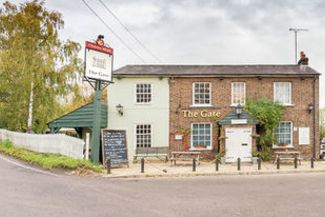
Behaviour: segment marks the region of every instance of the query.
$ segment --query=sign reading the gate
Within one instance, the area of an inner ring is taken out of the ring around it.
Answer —
[[[86,41],[85,48],[85,77],[90,79],[106,81],[110,82],[112,79],[112,67],[113,53],[113,49],[104,45],[104,41],[100,39],[99,39],[94,43]]]
[[[183,113],[184,118],[195,118],[199,117],[199,116],[204,118],[209,117],[215,117],[219,118],[221,115],[221,113],[219,112],[203,110],[199,112],[196,111],[184,110]]]

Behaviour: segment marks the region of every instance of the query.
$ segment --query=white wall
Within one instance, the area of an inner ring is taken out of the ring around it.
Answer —
[[[0,141],[10,140],[14,146],[20,147],[28,150],[43,153],[48,153],[59,154],[63,155],[77,159],[83,159],[83,153],[84,141],[80,139],[65,135],[61,134],[30,134],[8,131],[9,130],[0,129]]]
[[[135,135],[135,124],[151,124],[152,132],[152,147],[169,146],[169,87],[168,78],[159,79],[158,77],[149,78],[151,77],[144,78],[140,77],[127,77],[129,78],[114,79],[114,84],[110,84],[107,91],[108,99],[108,129],[122,129],[126,130],[127,136],[128,154],[129,160],[132,160],[135,153],[136,146]],[[149,104],[136,104],[135,99],[136,83],[150,83],[152,90],[152,102]],[[124,111],[123,117],[119,115],[116,108],[118,104],[122,104]]]

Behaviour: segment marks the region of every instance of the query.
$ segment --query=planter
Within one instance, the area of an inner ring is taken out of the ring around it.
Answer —
[[[253,164],[257,164],[258,158],[259,157],[252,157],[252,162]]]
[[[280,147],[285,147],[289,144],[285,144],[282,143],[277,145]]]
[[[195,146],[196,149],[206,149],[206,146]]]

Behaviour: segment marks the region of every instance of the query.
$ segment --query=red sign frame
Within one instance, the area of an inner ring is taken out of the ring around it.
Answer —
[[[111,47],[101,46],[95,43],[90,42],[86,41],[85,47],[89,49],[91,49],[101,52],[106,53],[112,55],[113,55],[113,49]]]

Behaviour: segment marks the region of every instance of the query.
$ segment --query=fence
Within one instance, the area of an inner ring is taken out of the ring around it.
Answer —
[[[29,150],[42,153],[48,153],[59,154],[63,155],[77,159],[83,159],[83,153],[84,141],[80,139],[61,134],[29,134],[16,132],[0,129],[0,141],[10,140],[13,144],[15,146],[23,148]]]

